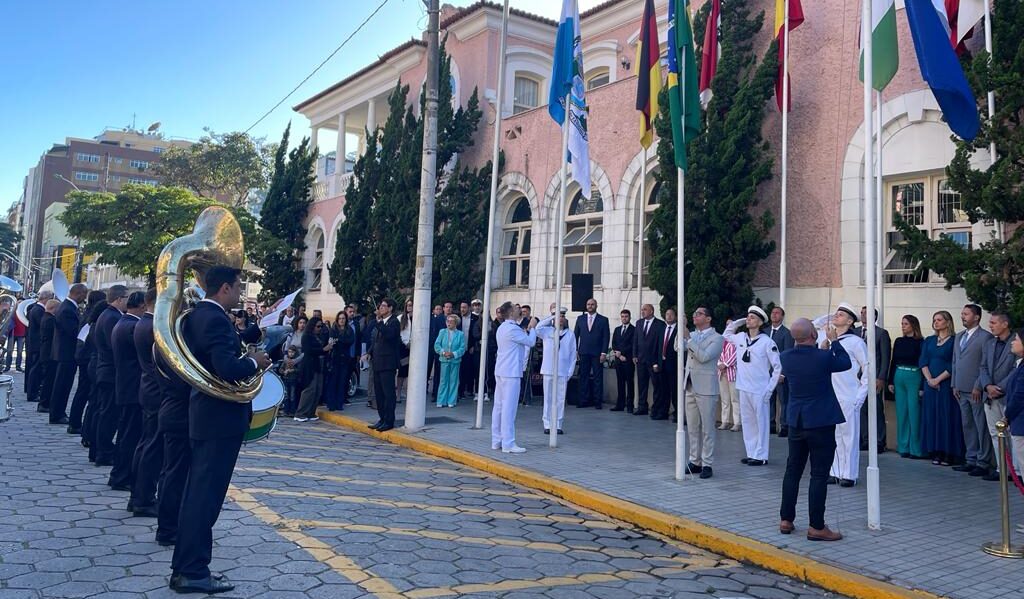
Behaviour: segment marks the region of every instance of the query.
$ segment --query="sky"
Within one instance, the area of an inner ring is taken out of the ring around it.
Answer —
[[[204,127],[220,133],[247,129],[315,68],[375,9],[382,0],[157,0],[21,1],[6,3],[0,25],[0,75],[4,84],[0,108],[0,216],[20,197],[25,175],[44,152],[67,137],[95,138],[105,127],[120,128],[133,123],[141,130],[158,121],[165,136],[196,140],[204,134]],[[382,10],[327,64],[250,133],[276,142],[290,119],[302,133],[308,133],[308,122],[290,107],[358,70],[410,37],[419,37],[426,24],[426,12],[421,0],[388,0]],[[511,6],[557,20],[561,3],[556,0],[513,0]],[[580,0],[581,12],[601,0]],[[473,0],[446,0],[457,7],[471,4]]]

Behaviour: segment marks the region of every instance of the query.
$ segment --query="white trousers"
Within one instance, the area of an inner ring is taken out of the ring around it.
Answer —
[[[1020,436],[1011,436],[1012,445],[1011,456],[1012,454],[1014,468],[1017,472],[1019,476],[1024,476],[1024,437]]]
[[[492,432],[492,448],[508,449],[515,446],[515,420],[517,412],[520,389],[521,377],[511,377],[495,376],[495,394],[493,407],[491,428]]]
[[[542,420],[544,429],[548,429],[552,428],[550,419],[551,411],[551,403],[554,397],[557,397],[557,429],[562,429],[563,427],[566,393],[568,377],[563,376],[559,377],[557,394],[556,396],[554,383],[555,377],[552,375],[543,375],[543,409]]]
[[[735,381],[729,381],[725,374],[720,374],[719,379],[721,413],[719,418],[723,425],[732,426],[740,423],[740,417],[739,396],[735,386]]]
[[[716,416],[718,405],[718,397],[686,393],[685,398],[685,411],[686,423],[689,445],[689,462],[698,466],[712,466],[716,429]]]
[[[847,422],[837,425],[835,433],[836,441],[836,449],[834,461],[831,470],[831,475],[838,478],[852,480],[857,480],[859,475],[860,435],[860,407],[854,407],[853,403],[840,401],[840,405]]]
[[[769,445],[770,405],[769,401],[763,401],[759,395],[745,391],[738,391],[740,402],[740,415],[742,427],[742,432],[747,458],[767,461],[769,453]]]

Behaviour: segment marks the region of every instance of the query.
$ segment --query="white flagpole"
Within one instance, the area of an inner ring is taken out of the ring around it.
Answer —
[[[873,68],[872,37],[872,13],[871,0],[862,0],[862,37],[864,81],[863,97],[864,117],[863,125],[865,154],[863,183],[865,215],[864,227],[865,239],[865,270],[866,304],[868,320],[872,319],[875,308],[875,276],[876,240],[875,213],[877,208],[874,196],[876,182],[874,178],[872,99]],[[873,322],[866,322],[867,361],[868,379],[868,426],[869,436],[867,480],[868,529],[880,530],[879,478],[877,444],[878,439],[876,393],[875,385],[877,360],[875,341],[876,334]]]
[[[639,246],[637,260],[637,288],[639,305],[642,309],[643,303],[643,275],[644,253],[645,231],[645,223],[647,196],[646,185],[646,168],[647,148],[642,146],[641,185],[638,213],[639,225]]]
[[[985,41],[986,52],[991,56],[993,51],[991,12],[991,8],[988,0],[985,0],[984,5]],[[987,94],[987,106],[990,119],[994,118],[995,108],[995,96],[993,90],[989,90]],[[995,142],[991,140],[989,149],[990,153],[990,166],[994,166],[997,159],[997,154]],[[1004,224],[1001,220],[996,222],[998,238],[1001,243],[1004,239]]]
[[[562,156],[560,164],[561,178],[561,186],[558,205],[556,211],[557,229],[555,298],[556,296],[555,333],[553,342],[555,363],[553,383],[555,397],[550,403],[551,412],[549,416],[551,423],[549,441],[549,446],[553,448],[557,447],[557,433],[558,425],[557,416],[558,394],[560,379],[559,367],[561,326],[561,307],[562,291],[564,283],[564,246],[565,224],[564,212],[567,197],[568,139],[571,122],[571,91],[565,95],[565,116],[562,127]]]
[[[686,314],[685,301],[685,270],[684,241],[685,171],[677,167],[677,291],[678,302],[677,309],[677,340],[682,335],[680,328],[685,325]],[[677,397],[676,416],[677,422],[675,442],[675,480],[683,480],[685,472],[686,450],[686,436],[684,426],[683,410],[685,399],[685,389],[686,379],[683,355],[677,355],[677,372],[676,391]],[[680,65],[681,75],[685,72],[685,65]]]
[[[877,293],[878,299],[878,326],[885,328],[884,268],[885,224],[885,206],[883,185],[881,109],[883,104],[882,91],[876,91],[876,109],[874,115],[874,123],[876,142],[876,151],[875,162],[877,166],[876,175],[876,200],[878,208],[877,216],[878,226],[876,276],[878,287]]]
[[[784,48],[782,86],[782,146],[781,169],[781,201],[780,210],[781,214],[780,235],[779,301],[779,305],[786,308],[787,274],[787,186],[788,164],[788,122],[789,100],[789,81],[788,77],[789,57],[789,0],[785,0],[784,5],[783,40]]]
[[[494,233],[496,217],[498,178],[499,178],[498,168],[505,87],[506,48],[509,17],[509,0],[505,0],[501,33],[498,71],[497,94],[495,106],[495,114],[491,181],[486,249],[483,312],[481,322],[481,348],[475,425],[474,429],[482,429],[484,398],[486,388],[488,356],[488,340],[490,333],[492,314],[491,302],[492,292]]]

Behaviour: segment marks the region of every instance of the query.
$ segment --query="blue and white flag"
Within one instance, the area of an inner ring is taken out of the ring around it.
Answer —
[[[951,43],[947,16],[943,0],[905,0],[907,15],[922,76],[928,84],[940,107],[944,118],[954,133],[965,140],[973,140],[978,133],[980,126],[976,99],[967,81]]]
[[[588,135],[588,112],[584,95],[583,64],[578,9],[576,0],[563,0],[563,6],[557,34],[548,106],[550,115],[560,126],[564,124],[566,115],[566,95],[571,93],[569,112],[568,153],[566,159],[572,166],[572,179],[580,185],[583,196],[589,200],[591,192]]]

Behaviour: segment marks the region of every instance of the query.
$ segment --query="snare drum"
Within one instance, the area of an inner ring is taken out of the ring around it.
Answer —
[[[10,419],[14,411],[12,400],[14,385],[14,380],[12,376],[6,375],[0,375],[0,422],[4,422]]]
[[[263,376],[262,390],[252,402],[253,413],[249,429],[244,438],[244,443],[251,443],[267,438],[276,426],[278,411],[284,399],[285,393],[283,382],[275,373],[268,371]]]

